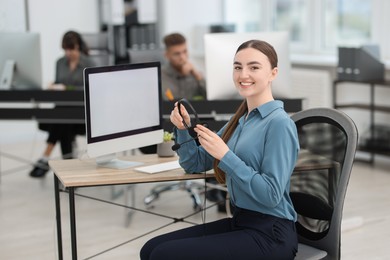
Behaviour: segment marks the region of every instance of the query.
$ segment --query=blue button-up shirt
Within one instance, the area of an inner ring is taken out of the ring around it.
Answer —
[[[220,161],[218,167],[226,173],[226,183],[232,202],[239,207],[295,221],[297,216],[289,196],[290,180],[298,155],[299,147],[296,126],[284,109],[282,101],[271,101],[258,107],[240,118],[236,129],[227,144],[230,149]],[[213,159],[201,146],[197,147],[195,141],[183,144],[178,151],[181,165],[187,173],[201,172],[212,169]],[[178,144],[191,138],[186,130],[175,130]],[[217,133],[221,136],[226,126]]]

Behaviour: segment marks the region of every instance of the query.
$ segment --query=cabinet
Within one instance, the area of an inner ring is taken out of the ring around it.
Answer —
[[[383,155],[390,156],[390,136],[386,138],[386,135],[381,135],[379,140],[376,131],[379,129],[376,129],[375,114],[376,112],[389,113],[390,115],[390,106],[377,105],[375,101],[375,89],[378,87],[387,88],[390,96],[390,81],[359,81],[335,80],[333,83],[333,107],[337,109],[346,108],[353,108],[360,109],[369,110],[369,135],[368,140],[364,145],[361,141],[357,150],[366,152],[370,154],[369,162],[373,163],[375,154],[379,154]],[[349,83],[362,84],[370,88],[369,99],[367,103],[352,103],[338,104],[337,99],[337,88],[341,86],[343,82],[344,83]],[[389,131],[388,135],[390,135],[390,126],[388,127]],[[362,136],[362,133],[359,135]]]
[[[137,57],[146,55],[153,56],[159,48],[161,42],[158,30],[157,9],[158,0],[101,0],[99,5],[100,11],[100,17],[102,30],[107,30],[108,32],[111,49],[114,55],[114,64],[120,64],[132,62],[146,62],[151,60],[139,61]],[[130,57],[133,55],[136,57]]]

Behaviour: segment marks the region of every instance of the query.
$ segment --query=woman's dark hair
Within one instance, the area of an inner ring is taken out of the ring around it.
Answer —
[[[261,52],[267,56],[272,68],[277,67],[278,61],[277,54],[272,45],[264,41],[258,40],[250,40],[241,44],[237,49],[236,54],[240,51],[247,48],[252,48],[257,50]],[[247,103],[245,99],[239,107],[226,127],[221,137],[226,144],[231,137],[238,124],[239,119],[247,112]],[[213,164],[216,180],[223,185],[226,181],[225,174],[222,170],[217,167],[220,161],[216,159]]]
[[[89,55],[89,49],[88,47],[82,38],[80,34],[74,31],[69,31],[65,33],[62,40],[62,48],[65,49],[74,49],[78,48],[80,51],[86,55]]]

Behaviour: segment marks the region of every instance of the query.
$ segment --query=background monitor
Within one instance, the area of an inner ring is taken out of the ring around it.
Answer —
[[[0,85],[0,89],[41,89],[42,87],[41,49],[40,46],[40,37],[39,33],[23,32],[0,32],[0,74],[1,78]]]
[[[118,168],[123,168],[135,165],[133,162],[126,162],[116,159],[116,153],[163,142],[162,116],[161,105],[161,66],[159,62],[152,62],[150,63],[128,64],[109,66],[85,68],[84,73],[85,95],[86,127],[87,152],[89,156],[96,159],[97,163],[107,167]]]
[[[272,84],[272,90],[275,98],[289,98],[292,96],[291,81],[291,67],[289,47],[289,36],[288,32],[259,32],[257,33],[222,33],[206,34],[204,39],[205,47],[205,60],[207,96],[207,100],[241,99],[236,89],[232,79],[233,67],[233,61],[235,53],[240,44],[248,40],[254,39],[263,40],[273,45],[278,55],[278,64],[279,72],[277,77]]]
[[[231,32],[235,32],[236,28],[235,24],[213,24],[209,26],[210,32],[211,33]]]

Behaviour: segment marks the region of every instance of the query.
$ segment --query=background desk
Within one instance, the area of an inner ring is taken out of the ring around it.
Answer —
[[[84,91],[66,91],[44,90],[0,90],[0,119],[11,120],[36,120],[41,123],[76,123],[85,124]],[[208,122],[213,130],[219,129],[221,125],[225,123],[228,117],[232,115],[238,107],[242,100],[214,100],[212,101],[191,101],[191,103],[199,115],[200,120]],[[284,102],[286,111],[292,113],[302,110],[302,99],[280,99]],[[168,121],[174,102],[168,101],[163,101],[162,108],[162,113],[165,120],[164,128],[171,131]]]
[[[121,170],[98,167],[94,160],[82,160],[74,159],[72,160],[63,160],[49,161],[50,166],[54,172],[55,197],[58,245],[58,253],[59,259],[63,259],[62,246],[62,240],[61,217],[59,181],[68,189],[69,196],[71,239],[72,259],[77,259],[77,253],[75,209],[75,197],[74,188],[108,185],[130,184],[169,181],[176,181],[198,179],[206,178],[204,174],[185,174],[183,169],[179,169],[153,174],[140,173],[131,168]],[[126,159],[133,161],[144,162],[143,166],[170,161],[179,159],[175,157],[160,158],[156,154],[150,155],[133,156]],[[178,219],[172,218],[174,223],[178,221],[186,221],[183,219]],[[213,177],[213,173],[208,173],[206,177]]]
[[[35,120],[41,123],[62,123],[85,124],[84,95],[83,91],[66,91],[44,90],[0,90],[0,119],[7,120]]]

